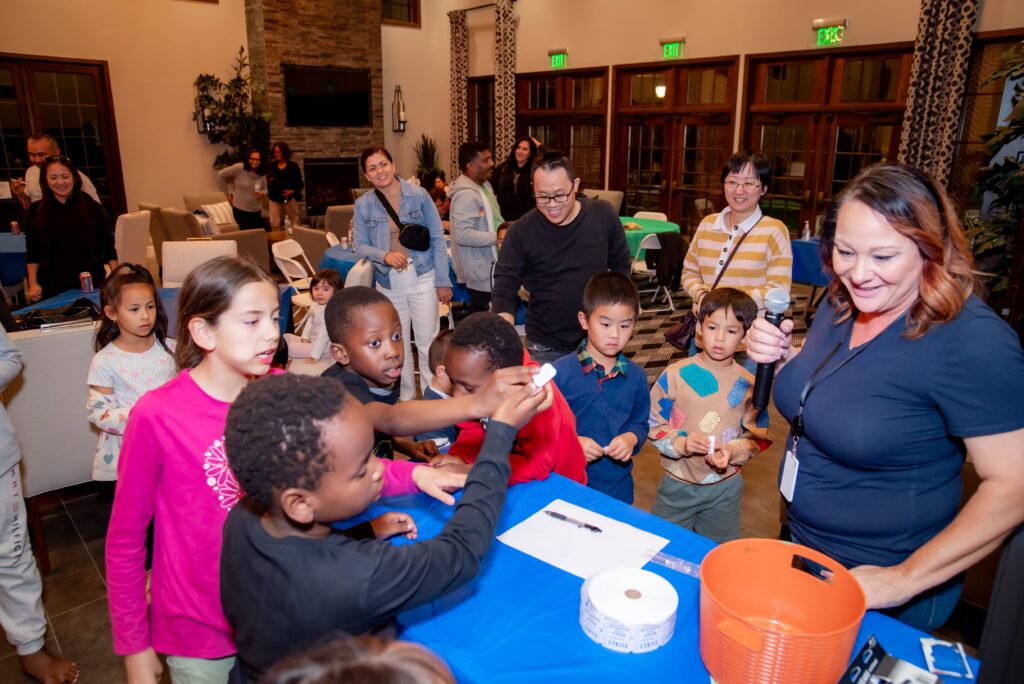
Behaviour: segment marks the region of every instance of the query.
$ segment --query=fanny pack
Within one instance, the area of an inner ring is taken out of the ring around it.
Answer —
[[[392,206],[385,196],[379,189],[375,189],[375,194],[388,213],[392,220],[399,229],[399,244],[408,249],[418,251],[426,251],[430,249],[430,233],[427,227],[417,224],[403,224]]]

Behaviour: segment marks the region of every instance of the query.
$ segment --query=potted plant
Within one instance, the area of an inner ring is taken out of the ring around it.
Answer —
[[[434,185],[436,178],[440,177],[442,181],[446,180],[444,172],[438,165],[438,155],[436,141],[422,133],[420,140],[414,146],[414,150],[418,164],[416,175],[419,179],[422,187],[429,191]]]
[[[223,143],[231,148],[221,153],[214,160],[213,167],[220,168],[241,161],[250,149],[268,150],[270,138],[270,114],[264,112],[253,95],[258,86],[252,83],[248,60],[244,47],[240,47],[234,68],[234,76],[225,82],[213,74],[200,74],[194,82],[197,92],[193,117],[201,133],[206,135],[211,143]]]
[[[1008,82],[1015,81],[1012,109],[1004,124],[997,127],[993,133],[983,137],[989,155],[993,158],[1006,150],[1019,149],[1015,154],[1007,154],[997,161],[982,169],[974,190],[988,200],[983,214],[978,222],[966,230],[979,268],[992,275],[986,285],[995,300],[1004,301],[1009,293],[1015,248],[1024,213],[1024,41],[1012,47],[1005,55],[1004,66],[989,76],[985,84],[1005,78]]]

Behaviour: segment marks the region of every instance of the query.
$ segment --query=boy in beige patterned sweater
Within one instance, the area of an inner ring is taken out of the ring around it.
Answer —
[[[738,538],[740,530],[740,502],[743,486],[740,468],[754,455],[768,446],[767,429],[767,411],[759,413],[752,405],[754,377],[733,358],[757,314],[757,305],[749,295],[732,288],[719,288],[709,293],[701,303],[697,319],[705,348],[696,355],[668,366],[652,387],[649,438],[662,455],[663,475],[651,513],[720,542]]]

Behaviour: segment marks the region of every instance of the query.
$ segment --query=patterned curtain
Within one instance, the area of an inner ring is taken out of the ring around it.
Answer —
[[[946,185],[950,176],[955,141],[969,69],[973,28],[980,0],[922,0],[921,9],[898,159],[902,163],[917,167],[928,173],[940,184]]]
[[[511,149],[516,137],[515,125],[516,105],[515,82],[516,52],[516,18],[513,6],[513,0],[495,0],[495,148],[493,152],[495,159],[502,159]]]
[[[467,12],[463,10],[449,12],[451,41],[450,64],[450,98],[451,102],[450,141],[450,164],[449,181],[454,180],[459,173],[458,162],[458,150],[461,144],[467,140],[468,132],[467,94],[468,86],[468,35]]]

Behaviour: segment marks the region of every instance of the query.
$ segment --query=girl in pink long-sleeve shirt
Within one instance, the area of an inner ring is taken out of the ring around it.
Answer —
[[[271,279],[254,265],[224,256],[197,267],[186,279],[180,292],[176,359],[180,372],[173,380],[141,397],[129,415],[118,467],[118,484],[106,542],[107,582],[115,652],[124,656],[129,684],[157,681],[162,667],[156,653],[166,654],[173,679],[190,675],[189,681],[226,682],[236,653],[230,628],[222,612],[219,588],[219,562],[224,520],[242,495],[224,454],[223,435],[229,405],[249,381],[270,372],[279,337],[278,289]],[[392,463],[384,475],[384,493],[391,495],[418,491],[411,477],[412,463]],[[408,517],[390,513],[375,529],[381,536],[415,531]],[[145,532],[152,519],[155,526],[150,605],[146,600]]]

